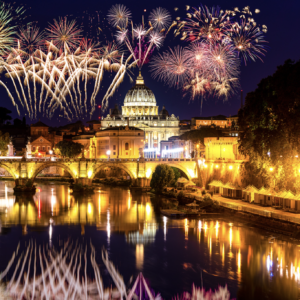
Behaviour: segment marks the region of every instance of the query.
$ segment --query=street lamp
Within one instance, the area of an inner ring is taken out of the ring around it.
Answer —
[[[108,157],[108,159],[110,159],[110,157],[111,151],[109,150],[108,149],[106,153]]]
[[[50,162],[52,159],[51,154],[52,156],[53,152],[52,150],[49,150],[50,158]]]

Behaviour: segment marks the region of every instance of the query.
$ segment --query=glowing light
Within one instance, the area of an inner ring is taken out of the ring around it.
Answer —
[[[214,166],[217,168],[219,168],[219,165]]]
[[[150,177],[152,173],[152,172],[151,168],[148,168],[146,172],[146,177],[149,178],[150,178]]]
[[[273,172],[274,168],[273,170],[273,167],[270,167],[269,170],[271,172]]]
[[[234,168],[230,165],[229,168],[231,170]]]
[[[88,203],[88,214],[91,214],[92,212],[92,208],[91,203]]]
[[[94,171],[90,170],[88,172],[88,178],[91,178],[92,174],[94,173],[92,172]]]
[[[163,216],[164,230],[164,239],[166,242],[166,237],[167,223],[167,217],[165,216]]]

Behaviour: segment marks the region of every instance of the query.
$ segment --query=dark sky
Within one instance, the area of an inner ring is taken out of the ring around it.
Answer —
[[[252,11],[258,7],[261,12],[255,16],[257,23],[268,25],[268,32],[265,37],[268,42],[268,51],[263,62],[249,62],[247,66],[242,66],[241,70],[240,83],[245,95],[256,88],[261,79],[273,73],[278,65],[283,64],[288,59],[298,60],[300,56],[299,19],[300,1],[296,0],[279,1],[255,0],[246,1],[240,0],[221,0],[215,1],[207,0],[202,2],[194,1],[183,2],[179,0],[165,1],[158,0],[146,1],[124,1],[64,0],[53,0],[49,1],[37,0],[15,1],[26,5],[30,20],[36,20],[42,29],[53,19],[60,16],[71,15],[79,17],[86,11],[92,16],[97,11],[101,11],[103,17],[113,4],[121,3],[127,6],[132,12],[134,23],[140,23],[142,13],[147,17],[149,12],[154,8],[161,6],[169,10],[174,18],[178,16],[185,17],[185,5],[196,6],[201,3],[210,7],[218,4],[223,9],[232,9],[237,6],[240,8],[249,5]],[[152,79],[147,66],[142,69],[146,85],[154,92],[158,106],[165,105],[169,112],[174,114],[182,119],[187,119],[201,114],[199,98],[192,101],[187,97],[184,98],[182,92],[168,87],[161,82]],[[240,106],[240,93],[224,102],[222,99],[209,99],[203,103],[202,116],[208,116],[222,114],[229,116],[236,114]],[[110,108],[116,103],[122,106],[127,90],[132,86],[127,77],[110,100]],[[5,90],[1,87],[0,91],[1,99],[1,105],[11,109],[14,117],[18,115],[6,95]],[[178,37],[174,38],[170,33],[160,51],[166,50],[168,46],[173,46],[177,44],[185,45]],[[58,123],[57,118],[50,120],[42,119],[50,125],[61,125],[67,122],[62,120]],[[97,98],[98,103],[102,100],[101,93]],[[178,7],[179,11],[175,12],[173,7]],[[97,118],[98,112],[92,117]],[[145,8],[147,12],[143,13]],[[108,114],[107,110],[104,115]],[[137,76],[137,68],[135,72]]]

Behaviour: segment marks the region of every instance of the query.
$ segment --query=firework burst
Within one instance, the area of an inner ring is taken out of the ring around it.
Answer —
[[[119,44],[124,44],[132,55],[136,63],[140,70],[149,60],[150,55],[152,54],[155,48],[159,48],[166,36],[169,31],[165,32],[167,27],[169,26],[169,29],[177,24],[176,22],[170,26],[169,25],[171,22],[170,15],[167,10],[162,8],[158,8],[152,11],[149,18],[149,27],[145,26],[144,17],[142,19],[142,23],[134,27],[132,20],[130,23],[128,18],[126,16],[126,21],[121,24],[117,23],[117,14],[111,12],[116,10],[116,6],[113,6],[110,10],[108,16],[110,19],[110,23],[118,29],[115,36]],[[122,6],[122,11],[126,11],[127,15],[131,15],[129,10],[124,6]]]
[[[17,38],[18,48],[22,49],[24,52],[28,54],[28,56],[32,55],[36,49],[38,49],[44,46],[44,33],[39,31],[41,30],[37,27],[32,25],[28,25],[25,27],[20,28],[20,30],[17,34]]]
[[[128,22],[130,22],[131,18],[131,13],[127,7],[123,5],[117,4],[112,6],[108,13],[108,20],[111,25],[115,27],[118,26],[122,28],[127,26]]]
[[[172,21],[170,13],[165,9],[160,7],[155,9],[150,13],[149,20],[154,28],[160,30],[169,28],[169,25],[170,27]]]
[[[46,39],[51,42],[57,47],[62,49],[66,46],[71,49],[76,49],[78,46],[80,42],[81,38],[81,30],[77,27],[76,22],[75,20],[69,21],[68,21],[66,17],[64,18],[59,18],[59,20],[54,20],[54,24],[50,24],[48,29],[47,27],[47,32]]]

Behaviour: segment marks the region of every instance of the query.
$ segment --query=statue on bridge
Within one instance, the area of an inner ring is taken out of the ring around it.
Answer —
[[[28,137],[28,142],[26,146],[26,158],[31,158],[32,153],[31,150],[30,137]]]
[[[8,148],[8,154],[6,155],[10,156],[14,156],[14,149],[11,138],[10,141],[8,145],[7,144]]]

